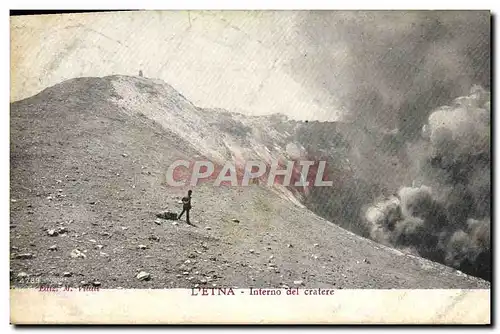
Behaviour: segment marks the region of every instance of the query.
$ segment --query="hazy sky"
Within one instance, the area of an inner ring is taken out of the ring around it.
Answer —
[[[296,27],[305,12],[199,12],[149,11],[145,12],[133,12],[15,17],[11,19],[12,67],[12,101],[32,96],[46,87],[70,78],[84,76],[105,76],[114,74],[137,75],[141,68],[146,77],[161,78],[178,90],[199,107],[218,107],[250,114],[266,114],[278,112],[300,119],[337,119],[338,113],[329,93],[309,86],[290,74],[293,59],[303,54],[300,45],[295,42],[298,31]]]
[[[84,76],[105,76],[114,74],[137,75],[141,68],[145,77],[160,78],[170,84],[197,105],[203,107],[216,107],[256,115],[279,112],[296,119],[336,120],[345,110],[370,126],[406,129],[405,120],[409,118],[424,120],[432,109],[468,93],[472,85],[480,84],[489,88],[490,56],[490,12],[435,12],[279,11],[235,11],[229,12],[144,11],[135,12],[75,14],[11,17],[12,101],[32,96],[45,88],[70,78]],[[420,127],[411,125],[409,132]]]
[[[349,118],[367,127],[389,130],[397,129],[408,139],[418,137],[422,125],[433,110],[449,103],[455,98],[468,95],[472,87],[477,84],[489,90],[490,82],[490,56],[491,20],[489,11],[374,11],[320,12],[316,11],[307,13],[298,25],[301,34],[296,40],[308,50],[307,57],[295,58],[292,73],[301,82],[313,82],[315,88],[329,91],[349,112]]]

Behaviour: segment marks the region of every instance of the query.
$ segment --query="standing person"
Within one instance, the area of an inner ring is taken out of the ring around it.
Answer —
[[[186,213],[186,223],[191,225],[189,218],[189,212],[191,208],[191,198],[192,190],[189,190],[187,196],[182,198],[183,209],[179,216],[178,217],[179,220],[185,211]]]

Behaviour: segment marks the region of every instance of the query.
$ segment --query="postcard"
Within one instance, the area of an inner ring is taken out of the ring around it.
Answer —
[[[10,167],[10,320],[17,324],[490,324],[491,252],[491,12],[485,11],[350,11],[331,10],[233,11],[144,10],[11,16]]]

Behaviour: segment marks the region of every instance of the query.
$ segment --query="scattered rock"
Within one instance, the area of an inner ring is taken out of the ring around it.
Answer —
[[[191,262],[189,259],[184,262],[186,264],[190,264]]]
[[[269,258],[269,260],[272,260],[274,257],[272,254]]]
[[[303,285],[303,281],[301,280],[297,280],[293,282],[295,285]]]
[[[241,222],[237,219],[232,219],[232,222],[237,223]]]
[[[183,276],[181,274],[177,274],[176,276],[177,278],[181,278]]]
[[[17,251],[18,249],[18,247],[14,246],[13,247],[12,245],[11,250]]]
[[[58,249],[57,245],[53,245],[48,248],[50,251],[56,251]]]
[[[62,276],[65,277],[71,277],[72,275],[72,273],[70,272],[64,272]]]
[[[128,157],[129,156],[125,153],[122,153],[123,158],[124,157]]]
[[[71,251],[70,256],[73,258],[86,258],[86,255],[78,249],[75,249]]]
[[[189,275],[189,273],[190,272],[187,271],[183,272],[183,275]]]
[[[96,245],[96,249],[100,250],[101,249],[105,246],[101,245]]]
[[[196,255],[192,253],[188,255],[188,258],[192,259],[196,258]]]
[[[156,214],[156,217],[159,218],[169,220],[178,220],[177,213],[166,210],[167,211],[163,211]]]
[[[48,231],[47,229],[47,234],[50,236],[57,236],[59,233],[54,229],[49,229]]]
[[[98,242],[94,239],[90,239],[87,241],[94,243]]]
[[[211,230],[211,227],[207,226],[206,229],[207,230]]]
[[[171,224],[175,226],[179,224],[177,222],[173,222],[173,223]]]
[[[291,244],[287,244],[287,248],[293,248],[293,245]]]
[[[129,227],[121,227],[122,231],[123,229],[124,231],[129,229]]]
[[[366,258],[362,261],[365,263],[370,264],[371,262],[367,259]]]
[[[101,286],[101,282],[99,281],[96,281],[92,282],[92,285],[96,287],[97,287]]]
[[[160,225],[162,224],[162,221],[158,219],[157,218],[154,222],[155,224]]]
[[[107,237],[110,237],[112,235],[108,232],[103,232],[102,231],[101,236]]]
[[[28,259],[32,259],[34,257],[33,254],[29,253],[21,253],[23,254],[18,254],[14,257],[17,259],[22,259],[20,260]]]
[[[28,274],[24,272],[21,272],[17,274],[17,277],[20,278],[25,278],[29,276]]]
[[[100,252],[100,256],[104,257],[108,257],[109,255],[108,254],[104,252]]]
[[[320,245],[316,243],[312,245],[314,246],[312,247],[318,247]]]
[[[250,253],[254,253],[255,251],[252,249],[249,250]]]
[[[136,278],[140,280],[150,280],[151,277],[150,273],[144,272],[146,271],[142,271],[137,274]]]
[[[147,249],[147,246],[145,245],[141,245],[143,244],[139,245],[138,244],[137,248],[143,250]]]

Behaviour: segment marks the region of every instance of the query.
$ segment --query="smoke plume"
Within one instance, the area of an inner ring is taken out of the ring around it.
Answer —
[[[332,109],[343,110],[343,121],[350,124],[350,130],[341,133],[348,146],[348,159],[355,176],[346,179],[339,187],[330,189],[313,189],[307,205],[317,213],[357,233],[460,269],[465,272],[490,279],[490,242],[490,40],[491,14],[487,11],[311,11],[300,21],[294,42],[301,54],[290,61],[290,72],[311,89],[329,92],[335,104]],[[330,142],[339,134],[332,129]]]
[[[478,86],[474,86],[468,96],[457,98],[452,105],[439,108],[430,114],[427,124],[423,126],[422,139],[412,147],[412,152],[417,152],[416,167],[419,173],[412,187],[402,187],[395,196],[380,201],[366,210],[365,219],[371,238],[383,243],[414,249],[419,255],[452,266],[468,273],[488,279],[491,277],[490,260],[490,181],[490,93]]]

